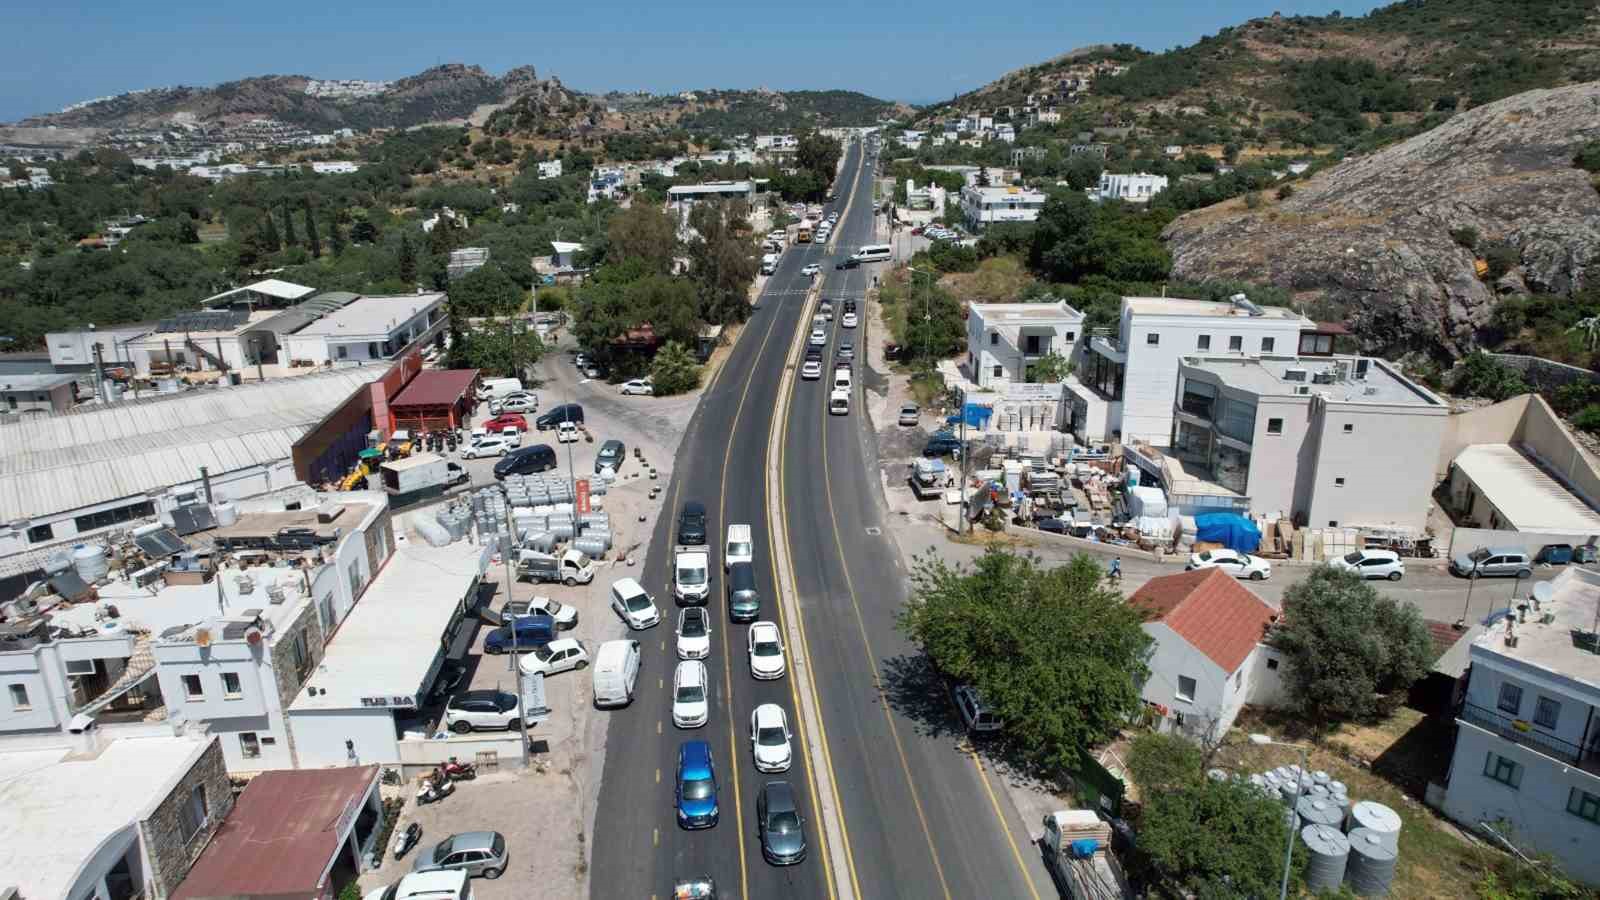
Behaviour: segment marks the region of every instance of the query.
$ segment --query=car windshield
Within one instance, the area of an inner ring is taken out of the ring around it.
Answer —
[[[681,631],[682,636],[695,638],[706,636],[707,632],[704,618],[699,615],[686,615],[683,620]]]
[[[1486,548],[1481,548],[1468,554],[1468,559],[1480,562],[1486,559],[1490,555],[1490,551]]]
[[[700,703],[705,701],[705,692],[703,687],[699,685],[682,685],[676,688],[676,702],[683,703]]]
[[[679,583],[686,585],[700,585],[706,583],[707,577],[707,570],[703,567],[696,566],[692,567],[679,567],[678,572]]]
[[[531,651],[534,656],[541,661],[548,661],[552,654],[548,646],[536,647]]]
[[[774,656],[780,653],[779,646],[776,641],[758,641],[754,646],[754,654],[757,656]]]
[[[747,556],[752,554],[752,545],[748,542],[731,542],[728,547],[728,555],[733,556]]]
[[[779,834],[787,834],[799,831],[800,824],[797,814],[786,810],[772,816],[769,828],[771,832]]]
[[[453,839],[448,839],[438,844],[433,855],[433,862],[440,863],[453,852]]]
[[[682,794],[685,800],[702,800],[712,798],[715,794],[715,784],[710,778],[703,779],[686,779],[683,784]]]
[[[1343,561],[1352,565],[1359,564],[1364,558],[1363,553],[1356,551],[1348,554],[1343,557]]]
[[[1199,559],[1203,562],[1208,562],[1218,557],[1210,551],[1204,551],[1199,554]]]
[[[624,601],[627,608],[631,611],[642,611],[647,609],[652,605],[647,595],[642,593],[629,596]]]
[[[757,737],[757,742],[760,746],[774,747],[783,745],[788,741],[782,729],[777,727],[763,727],[758,730]]]
[[[546,613],[553,616],[558,615],[565,610],[565,607],[556,600],[550,599],[545,602],[544,607]]]

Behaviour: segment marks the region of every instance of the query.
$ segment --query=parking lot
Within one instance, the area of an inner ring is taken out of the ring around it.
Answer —
[[[606,724],[611,713],[594,709],[588,669],[550,675],[545,682],[551,716],[530,729],[532,761],[528,770],[502,769],[456,785],[455,793],[434,804],[415,805],[416,782],[384,787],[385,794],[407,800],[397,827],[416,822],[422,826],[421,850],[459,831],[493,830],[505,835],[511,862],[499,880],[475,879],[472,890],[483,900],[586,897],[588,848],[605,749]],[[583,378],[566,352],[554,352],[541,365],[540,410],[564,402],[582,403],[586,418],[584,439],[558,446],[551,431],[530,433],[522,446],[545,442],[558,449],[559,472],[593,478],[595,455],[606,439],[623,440],[627,456],[610,491],[592,501],[610,514],[615,539],[612,552],[596,562],[596,576],[589,585],[507,583],[505,564],[492,567],[485,586],[488,608],[500,611],[508,601],[546,596],[576,609],[578,625],[560,636],[579,639],[592,656],[602,642],[624,636],[625,628],[609,608],[608,591],[613,580],[643,573],[642,550],[665,500],[650,497],[652,485],[667,485],[673,456],[699,394],[668,398],[619,395],[615,386]],[[483,642],[493,626],[481,624],[466,662],[468,671],[459,688],[515,690],[514,654],[484,655]],[[386,863],[359,880],[364,892],[391,884],[409,869],[417,849],[397,863],[385,847]],[[448,454],[468,468],[473,489],[494,484],[494,458],[459,460],[459,454]],[[485,403],[473,415],[474,425],[489,417]],[[660,597],[666,586],[646,585]],[[656,479],[649,477],[649,465],[656,466]],[[438,707],[427,711],[437,723]]]

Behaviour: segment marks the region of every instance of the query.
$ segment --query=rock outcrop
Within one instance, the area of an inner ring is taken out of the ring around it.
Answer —
[[[1352,159],[1296,185],[1292,197],[1251,209],[1241,199],[1185,214],[1163,232],[1174,259],[1174,277],[1190,280],[1229,279],[1271,283],[1340,312],[1369,351],[1423,350],[1439,357],[1457,356],[1473,347],[1475,334],[1488,321],[1499,294],[1526,291],[1565,294],[1600,283],[1600,197],[1588,173],[1573,166],[1573,157],[1585,143],[1600,139],[1600,81],[1524,93],[1459,114],[1433,130],[1364,157]],[[1512,249],[1519,264],[1495,282],[1480,278],[1476,264],[1488,248],[1502,245]],[[1476,253],[1463,245],[1469,230],[1477,234]]]

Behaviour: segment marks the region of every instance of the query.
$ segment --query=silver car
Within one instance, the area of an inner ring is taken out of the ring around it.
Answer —
[[[1454,558],[1450,564],[1451,573],[1470,578],[1485,577],[1511,577],[1526,578],[1531,576],[1532,561],[1530,555],[1521,548],[1481,548]]]
[[[920,410],[915,404],[905,404],[900,408],[898,416],[898,424],[901,426],[914,427],[919,424]]]
[[[433,846],[420,850],[414,860],[412,871],[417,872],[451,869],[465,870],[469,876],[480,876],[491,880],[499,877],[507,867],[509,857],[504,837],[499,833],[491,830],[456,834]]]

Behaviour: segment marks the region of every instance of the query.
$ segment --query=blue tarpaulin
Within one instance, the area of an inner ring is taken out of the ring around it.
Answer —
[[[1196,540],[1219,544],[1240,553],[1254,553],[1260,546],[1261,532],[1248,518],[1234,513],[1211,513],[1196,516]]]
[[[1092,858],[1101,847],[1101,841],[1091,838],[1074,840],[1069,845],[1069,855],[1075,858],[1082,859]]]

